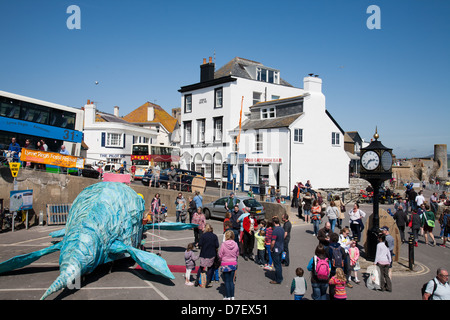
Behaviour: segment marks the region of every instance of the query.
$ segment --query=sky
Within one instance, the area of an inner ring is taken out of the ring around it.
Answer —
[[[99,110],[112,113],[114,106],[120,106],[120,115],[124,116],[149,100],[169,111],[181,105],[180,87],[200,82],[200,66],[204,58],[214,57],[217,70],[235,57],[250,59],[279,70],[281,77],[295,87],[303,88],[303,78],[312,72],[322,79],[327,109],[344,131],[358,131],[362,138],[369,142],[377,128],[380,139],[398,158],[432,156],[435,144],[450,144],[450,101],[448,94],[450,87],[450,0],[280,0],[276,1],[232,0],[223,1],[91,0],[22,0],[12,1],[0,0],[0,38],[2,43],[0,51],[0,90],[77,108],[84,106],[88,99],[95,102]],[[67,9],[74,4],[80,9],[78,21],[74,12]],[[68,24],[79,22],[79,29],[68,29]],[[378,7],[378,11],[367,10],[372,4]],[[368,28],[372,25],[378,23],[378,28]]]

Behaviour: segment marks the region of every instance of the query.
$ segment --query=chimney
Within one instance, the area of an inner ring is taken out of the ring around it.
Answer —
[[[304,85],[304,89],[305,91],[314,92],[322,92],[322,79],[318,77],[318,75],[309,74],[309,76],[308,76],[303,79]]]
[[[201,82],[209,81],[214,79],[215,64],[212,61],[212,57],[209,57],[209,61],[207,64],[206,59],[205,57],[203,60],[203,64],[199,67],[201,68],[200,81]]]
[[[154,109],[153,105],[149,104],[148,106],[147,113],[147,121],[153,121],[155,116]]]
[[[119,117],[119,106],[114,106],[114,115],[117,117]]]

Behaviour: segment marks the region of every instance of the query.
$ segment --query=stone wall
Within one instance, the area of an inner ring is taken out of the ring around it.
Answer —
[[[46,204],[67,204],[72,203],[80,192],[85,188],[101,180],[69,175],[39,172],[32,170],[20,169],[17,179],[18,190],[33,190],[33,210],[30,210],[30,225],[37,223],[36,217],[39,213],[42,209],[46,220]],[[167,206],[169,216],[175,216],[175,200],[179,191],[147,187],[141,184],[129,184],[133,189],[144,196],[146,210],[149,209],[151,201],[156,193],[160,193],[161,202]],[[12,178],[8,167],[0,167],[0,199],[3,199],[4,207],[9,207],[10,191],[14,190],[13,178]],[[281,217],[283,213],[290,211],[289,205],[285,205],[274,203],[262,202],[266,212],[266,219],[276,215]],[[218,197],[210,195],[204,194],[203,199],[204,204],[218,199]],[[194,194],[187,192],[182,192],[187,202],[189,196],[194,196]]]

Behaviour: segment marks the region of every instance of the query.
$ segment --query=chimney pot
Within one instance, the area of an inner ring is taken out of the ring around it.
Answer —
[[[212,57],[209,57],[209,63],[212,63]]]
[[[206,58],[203,59],[203,64],[206,64]]]

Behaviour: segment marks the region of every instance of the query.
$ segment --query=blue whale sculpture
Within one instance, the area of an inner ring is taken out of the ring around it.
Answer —
[[[50,253],[60,251],[59,263],[60,267],[60,274],[43,295],[41,300],[73,283],[80,276],[91,272],[99,265],[122,258],[130,256],[144,269],[150,273],[163,276],[170,279],[174,279],[174,275],[170,271],[165,260],[158,255],[138,249],[140,246],[143,232],[151,227],[158,228],[157,224],[143,226],[142,221],[144,209],[144,199],[127,185],[117,182],[100,182],[85,188],[74,201],[70,210],[65,229],[51,233],[51,237],[64,237],[61,241],[47,248],[27,254],[14,257],[0,264],[0,273],[5,272],[23,267]],[[173,230],[179,230],[193,228],[195,224],[166,224],[161,225],[160,229]]]

